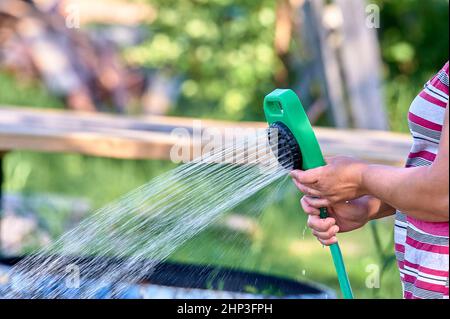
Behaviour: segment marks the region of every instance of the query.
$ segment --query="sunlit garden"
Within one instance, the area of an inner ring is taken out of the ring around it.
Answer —
[[[0,107],[10,110],[45,110],[49,112],[93,112],[127,118],[160,116],[218,120],[230,122],[264,122],[263,97],[278,87],[291,88],[299,95],[314,127],[338,128],[334,98],[329,85],[323,84],[332,65],[322,61],[326,51],[318,58],[305,39],[304,30],[319,22],[308,18],[308,4],[315,1],[149,0],[112,1],[126,5],[133,3],[144,6],[149,14],[132,22],[108,21],[107,17],[84,22],[75,32],[85,32],[91,38],[114,41],[113,51],[103,50],[105,67],[95,72],[98,77],[79,71],[86,77],[87,95],[54,91],[60,75],[51,80],[53,73],[42,72],[33,67],[11,67],[12,59],[0,59]],[[152,159],[135,156],[95,156],[97,149],[89,153],[69,139],[69,146],[81,151],[56,151],[60,146],[53,141],[43,139],[34,146],[0,148],[3,158],[3,191],[2,256],[30,254],[54,241],[96,210],[180,165],[160,156]],[[342,297],[329,250],[319,243],[306,225],[307,217],[300,205],[301,195],[287,175],[222,214],[212,223],[182,243],[167,257],[170,262],[218,266],[281,277],[331,288],[338,297]],[[379,7],[380,27],[373,30],[379,52],[379,76],[382,84],[377,90],[383,104],[387,131],[407,135],[409,131],[406,119],[410,104],[427,80],[448,61],[448,0],[419,1],[399,0],[374,0],[369,2]],[[354,294],[358,298],[402,298],[402,290],[394,252],[393,216],[368,223],[362,229],[338,235],[339,241]],[[349,110],[347,125],[338,129],[374,129],[359,125],[357,115]],[[330,10],[319,11],[333,22],[335,1],[319,1],[330,6]],[[342,88],[345,101],[353,101],[349,90]],[[8,50],[8,43],[0,38],[1,51]],[[0,32],[12,27],[4,21],[0,25]],[[93,149],[102,147],[93,140]],[[91,93],[97,86],[102,93]],[[118,87],[127,81],[131,86]],[[247,293],[256,293],[249,286]],[[94,62],[87,70],[101,62]],[[91,102],[83,104],[89,96]]]

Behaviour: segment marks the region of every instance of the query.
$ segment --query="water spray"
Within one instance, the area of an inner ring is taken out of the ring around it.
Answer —
[[[326,165],[320,147],[310,123],[302,105],[296,94],[292,90],[286,89],[276,89],[265,97],[264,102],[264,110],[267,122],[269,123],[269,142],[277,158],[289,158],[289,161],[284,160],[282,164],[286,169],[299,169],[306,170]],[[330,249],[342,294],[345,299],[353,299],[352,291],[345,267],[342,254],[338,243],[330,245]],[[320,208],[320,217],[325,219],[328,215],[327,208]]]

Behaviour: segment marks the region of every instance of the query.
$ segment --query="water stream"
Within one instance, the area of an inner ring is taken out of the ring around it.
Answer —
[[[25,258],[12,269],[11,274],[14,289],[7,294],[6,298],[56,298],[67,297],[70,291],[78,298],[97,298],[100,289],[113,285],[118,292],[128,284],[137,282],[147,275],[159,261],[164,260],[181,245],[204,229],[234,207],[287,174],[287,170],[282,166],[287,159],[276,160],[267,141],[267,131],[263,130],[254,136],[249,136],[220,150],[215,150],[189,163],[183,164],[172,170],[161,175],[95,212],[84,220],[76,227],[66,233],[53,243],[36,253]],[[73,283],[74,270],[79,274],[79,282]],[[93,278],[97,278],[95,285],[91,284]],[[115,262],[110,263],[112,257]]]

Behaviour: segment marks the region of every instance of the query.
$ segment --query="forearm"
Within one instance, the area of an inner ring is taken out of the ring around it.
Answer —
[[[396,168],[378,165],[369,165],[363,168],[361,176],[361,184],[364,193],[371,194],[387,204],[400,210],[408,215],[422,220],[436,222],[445,222],[449,220],[449,130],[448,126],[449,120],[448,105],[447,107],[438,152],[434,161],[430,166],[415,167],[409,168]]]
[[[364,216],[374,219],[393,214],[395,208],[410,216],[426,221],[439,222],[447,222],[449,218],[449,150],[448,107],[441,136],[438,151],[433,163],[429,166],[406,168],[397,168],[379,165],[371,165],[359,160],[350,157],[338,156],[327,159],[327,165],[305,171],[296,170],[291,173],[299,190],[305,194],[316,198],[313,207],[322,207],[331,206],[350,199],[372,197],[369,215]]]
[[[364,170],[362,176],[362,187],[366,193],[380,199],[380,202],[400,210],[410,216],[427,221],[440,222],[449,220],[448,203],[448,177],[438,176],[434,173],[431,166],[427,167],[405,168],[396,168],[379,165],[368,165]],[[380,203],[380,211],[389,212],[389,209],[382,208]],[[379,218],[377,213],[374,217]],[[380,212],[380,217],[384,214]]]
[[[368,198],[367,203],[369,220],[373,220],[382,218],[390,216],[394,214],[395,214],[396,209],[390,205],[373,196],[367,196]]]

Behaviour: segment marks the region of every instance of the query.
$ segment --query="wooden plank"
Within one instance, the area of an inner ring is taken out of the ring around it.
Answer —
[[[159,116],[135,117],[129,117],[68,111],[55,111],[19,108],[1,107],[0,112],[0,151],[21,150],[52,152],[78,153],[87,155],[128,159],[169,159],[170,150],[173,146],[185,143],[188,147],[192,147],[192,136],[200,120],[189,118],[178,118]],[[401,165],[409,151],[411,140],[408,135],[381,131],[359,130],[340,130],[316,127],[315,131],[325,155],[350,155],[366,159],[374,162]],[[245,122],[241,123],[209,120],[202,120],[201,124],[204,129],[215,128],[223,132],[227,129],[264,128],[268,125],[263,122]],[[189,138],[181,139],[170,134],[174,128],[185,128],[190,134]]]
[[[316,134],[325,156],[344,155],[352,156],[364,159],[371,162],[377,163],[394,165],[399,166],[403,166],[406,158],[411,148],[412,140],[409,135],[384,131],[368,130],[359,129],[339,130],[328,128],[315,128]]]
[[[66,0],[61,3],[61,12],[64,17],[70,19],[75,13],[80,21],[81,25],[85,25],[91,23],[130,25],[133,26],[143,23],[150,23],[154,21],[157,15],[157,10],[149,4],[141,1],[139,2],[129,2],[122,0]]]

